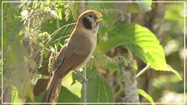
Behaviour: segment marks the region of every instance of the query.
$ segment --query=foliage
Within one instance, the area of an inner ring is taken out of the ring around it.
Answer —
[[[148,99],[151,104],[154,105],[155,105],[153,100],[152,97],[147,94],[144,90],[140,89],[138,89],[138,93],[143,96],[147,99]]]
[[[105,42],[101,48],[101,51],[105,52],[111,49],[120,45],[123,45],[128,48],[133,52],[140,58],[145,62],[148,62],[151,66],[157,70],[167,70],[166,63],[162,46],[158,44],[160,43],[159,42],[153,33],[152,33],[147,29],[138,25],[131,23],[123,25],[118,25],[109,31],[108,33],[111,38]]]
[[[15,9],[14,3],[4,3],[3,6],[4,11],[3,14],[3,36],[0,37],[3,38],[3,49],[6,52],[3,58],[3,77],[4,87],[9,85],[13,86],[16,91],[12,91],[12,94],[17,96],[10,102],[18,102],[17,98],[25,99],[30,102],[40,102],[44,93],[42,93],[37,97],[33,97],[32,89],[35,84],[35,77],[39,77],[39,72],[45,59],[47,58],[48,53],[52,52],[49,62],[49,69],[50,71],[51,62],[53,53],[57,55],[59,50],[63,45],[65,40],[71,33],[75,25],[69,23],[75,23],[81,11],[81,4],[77,3],[58,2],[54,3],[44,2],[38,2],[34,3],[30,2],[26,2]],[[171,55],[176,52],[169,52],[165,59],[164,50],[167,45],[167,43],[164,43],[164,49],[153,33],[146,28],[134,23],[115,25],[115,22],[118,21],[117,14],[121,14],[122,19],[125,19],[123,11],[116,10],[116,3],[85,3],[85,9],[94,9],[100,11],[103,15],[103,20],[100,24],[100,27],[98,33],[98,44],[93,58],[91,58],[87,65],[87,76],[88,80],[87,89],[87,95],[88,93],[87,102],[111,102],[116,95],[113,95],[112,90],[105,78],[101,75],[103,72],[103,68],[110,70],[110,74],[114,74],[114,71],[119,70],[119,66],[116,60],[118,58],[109,58],[104,53],[111,49],[121,45],[129,49],[143,61],[149,64],[153,69],[164,71],[171,71],[176,74],[169,78],[177,77],[181,79],[180,75],[181,71],[177,71],[178,68],[173,69],[169,66],[167,66],[166,60],[176,55]],[[182,36],[183,32],[179,31],[184,24],[179,23],[179,26],[174,25],[181,17],[177,15],[177,18],[173,16],[177,14],[181,11],[182,7],[178,8],[174,13],[170,10],[166,11],[165,24],[169,22],[171,28],[176,30],[165,30],[165,34],[169,36],[165,39],[169,42],[172,39],[180,41]],[[82,102],[82,93],[80,98],[66,87],[62,86],[61,89],[58,102]],[[150,9],[150,4],[142,3],[137,3],[139,5],[129,4],[139,9],[137,10],[131,10],[129,6],[128,12],[133,13],[134,11],[144,13]],[[158,99],[153,96],[155,95],[148,96],[143,90],[139,90],[139,94],[143,95],[153,104],[153,99]],[[81,81],[81,78],[76,74],[72,72],[72,81],[71,85],[77,84],[77,81]],[[174,62],[168,62],[173,68]],[[163,80],[167,77],[157,78],[159,80]],[[153,84],[161,85],[162,82]],[[170,83],[172,81],[166,81],[166,83]],[[171,9],[170,4],[168,9]],[[177,60],[180,60],[178,56]],[[180,49],[181,47],[183,44],[180,45]]]
[[[95,75],[97,74],[94,75],[90,78],[87,80],[89,81],[87,85],[87,93],[89,97],[87,98],[87,102],[102,102],[100,103],[105,102],[112,102],[113,98],[113,94],[111,88],[108,84],[105,78],[99,75]],[[82,99],[84,98],[82,97],[81,97]]]
[[[160,100],[160,97],[167,91],[171,92],[175,92],[177,94],[184,93],[184,90],[186,90],[187,90],[187,88],[185,89],[184,88],[184,75],[187,75],[185,74],[184,73],[184,64],[184,59],[186,59],[183,52],[186,48],[184,48],[185,43],[184,42],[185,38],[184,40],[184,17],[183,10],[184,8],[183,3],[178,4],[176,3],[171,3],[167,5],[167,9],[165,15],[165,19],[162,25],[165,39],[162,43],[165,54],[166,59],[167,63],[168,64],[175,70],[177,71],[182,78],[182,82],[178,79],[177,79],[176,75],[171,74],[167,72],[165,72],[157,73],[156,76],[155,80],[153,82],[154,89],[152,89],[152,95],[151,93],[152,98],[156,101]],[[172,102],[174,102],[174,100],[169,100]],[[174,98],[175,100],[176,96],[176,94]],[[182,99],[185,99],[181,97],[179,97]],[[174,6],[175,8],[175,9],[173,8]],[[172,97],[169,98],[172,99]],[[183,1],[185,0],[180,0]]]

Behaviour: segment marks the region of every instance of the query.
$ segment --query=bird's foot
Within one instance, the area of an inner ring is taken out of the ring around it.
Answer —
[[[85,83],[87,84],[88,80],[87,79],[83,77],[81,82],[82,84]]]
[[[82,79],[81,83],[84,84],[82,83],[87,83],[89,81],[84,77],[76,70],[75,70],[79,75],[79,77],[80,75]]]

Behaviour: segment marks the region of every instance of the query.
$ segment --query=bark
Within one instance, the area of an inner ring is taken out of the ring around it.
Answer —
[[[122,47],[118,47],[114,49],[113,49],[106,53],[109,57],[119,56],[123,56],[126,60],[125,61],[121,59],[118,60],[119,66],[120,66],[120,70],[115,71],[111,76],[109,72],[108,69],[104,76],[106,77],[107,81],[111,87],[113,92],[113,94],[115,94],[120,90],[120,86],[118,82],[118,77],[120,73],[121,75],[121,81],[123,85],[123,92],[122,92],[118,95],[115,98],[114,96],[113,102],[118,102],[133,103],[139,103],[139,99],[137,89],[136,75],[136,71],[133,66],[133,59],[132,52],[131,52],[127,49]],[[122,13],[127,15],[123,16],[125,17],[125,20],[119,19],[115,24],[115,25],[119,24],[123,24],[128,23],[131,21],[131,15],[129,14],[126,14],[127,9],[128,9],[127,6],[129,4],[125,3],[119,3],[116,5],[116,9],[121,10],[124,12]],[[121,14],[117,14],[117,18],[121,17]],[[119,1],[124,1],[122,0],[116,0]],[[124,64],[126,63],[127,65]],[[135,104],[137,105],[139,104]]]
[[[129,50],[125,48],[121,47],[117,47],[116,50],[115,55],[117,56],[121,56],[125,58],[125,61],[123,58],[119,58],[118,61],[120,68],[121,77],[121,81],[123,86],[123,93],[121,94],[124,94],[122,98],[121,96],[123,102],[129,103],[139,103],[139,98],[137,90],[136,74],[136,70],[134,68],[133,63],[133,59],[132,52]],[[137,105],[139,104],[135,104]]]
[[[159,40],[161,42],[162,42],[164,38],[162,32],[160,25],[161,26],[164,19],[165,12],[166,10],[166,5],[168,4],[160,3],[153,3],[152,6],[152,10],[147,12],[143,14],[137,13],[132,13],[131,16],[131,22],[137,23],[148,28],[148,29],[154,33]],[[147,71],[137,78],[138,88],[145,90],[149,95],[152,86],[152,82],[154,77],[155,71],[156,70],[151,69],[147,70]],[[120,87],[118,83],[117,76],[118,78],[119,71],[117,71],[112,75],[109,74],[109,71],[107,71],[105,75],[106,78],[113,91],[114,94],[118,91]],[[146,65],[145,63],[141,61],[138,57],[134,55],[135,60],[136,59],[138,66],[138,72],[143,69]],[[121,96],[122,98],[124,95],[122,92],[121,94],[115,97],[113,101],[114,102],[122,102]],[[127,8],[125,8],[127,4],[124,4],[122,3],[117,5],[117,9],[123,10],[125,13],[126,9]],[[119,24],[127,23],[129,20],[128,16],[125,16],[126,21],[119,21],[115,23],[117,24],[121,23]],[[140,101],[143,102],[147,102],[147,99],[143,98],[145,97],[140,96]],[[111,51],[107,53],[110,57],[114,55],[110,55],[111,53]],[[121,14],[117,15],[120,16],[120,15]]]
[[[133,13],[131,16],[131,18],[132,22],[137,23],[148,28],[148,29],[154,33],[161,43],[163,41],[164,37],[162,33],[161,26],[164,20],[164,17],[166,9],[167,4],[163,3],[153,3],[152,6],[152,10],[143,14]],[[155,71],[154,69],[148,69],[147,71],[137,78],[138,86],[138,88],[142,89],[149,94],[152,86],[152,82],[154,77]],[[138,66],[138,72],[143,69],[146,65],[143,61],[141,61],[137,56],[133,57],[136,59]],[[143,102],[147,102],[147,98],[146,100],[143,96],[140,96],[140,101]],[[157,1],[159,0],[155,0],[153,1]]]

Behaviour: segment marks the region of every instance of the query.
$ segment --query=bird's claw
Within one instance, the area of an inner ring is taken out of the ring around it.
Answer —
[[[87,83],[88,80],[84,77],[76,70],[75,71],[81,76],[82,80],[81,83],[84,84],[82,83]]]
[[[86,78],[82,78],[82,81],[80,82],[81,84],[86,83],[87,85],[88,80]]]

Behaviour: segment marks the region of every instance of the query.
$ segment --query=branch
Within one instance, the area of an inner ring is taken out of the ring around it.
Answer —
[[[131,51],[127,49],[120,46],[116,48],[116,56],[120,56],[117,61],[118,61],[120,68],[121,77],[121,81],[123,86],[123,93],[122,98],[121,96],[123,102],[132,103],[139,103],[139,98],[137,89],[136,74],[136,70],[134,69],[133,62],[132,52],[129,52]],[[125,61],[124,59],[125,57]]]

